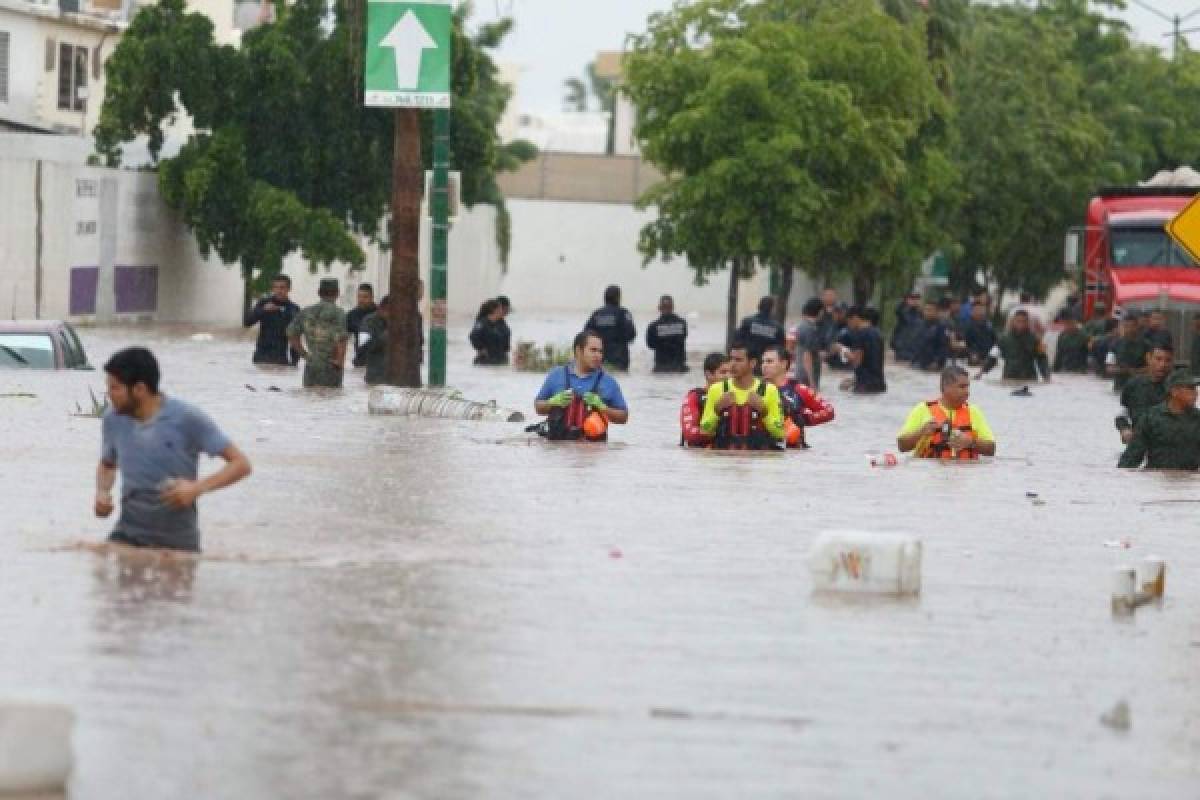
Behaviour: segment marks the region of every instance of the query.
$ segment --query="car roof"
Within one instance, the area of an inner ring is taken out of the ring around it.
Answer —
[[[52,333],[68,326],[65,322],[57,320],[16,320],[8,321],[0,320],[0,333]]]

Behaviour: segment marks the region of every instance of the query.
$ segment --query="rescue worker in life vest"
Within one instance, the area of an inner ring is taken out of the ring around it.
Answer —
[[[916,404],[897,437],[897,445],[900,452],[913,452],[916,457],[964,460],[973,460],[982,455],[995,456],[996,446],[994,436],[981,410],[968,403],[971,380],[966,370],[957,366],[949,366],[941,372],[941,397],[937,400]]]
[[[585,438],[595,441],[606,440],[608,423],[625,424],[629,416],[626,402],[616,381],[602,369],[604,353],[601,337],[594,331],[584,331],[576,336],[573,343],[574,361],[561,367],[556,367],[549,372],[535,400],[536,413],[548,417],[545,421],[528,429],[553,440],[577,440]]]
[[[765,380],[775,385],[780,393],[785,424],[785,441],[788,448],[808,449],[804,429],[832,421],[835,415],[835,409],[815,391],[790,376],[791,358],[786,349],[777,345],[770,345],[763,353],[761,369]]]
[[[711,353],[703,360],[704,383],[701,387],[692,389],[686,394],[680,413],[681,435],[680,445],[691,447],[709,447],[713,438],[700,427],[707,397],[708,387],[724,381],[730,377],[729,357],[723,353]]]
[[[704,413],[701,420],[701,428],[713,438],[713,448],[718,449],[751,450],[778,450],[784,447],[784,423],[781,398],[776,386],[755,377],[756,360],[751,357],[747,342],[739,339],[730,347],[729,360],[731,378],[710,386],[707,394]]]

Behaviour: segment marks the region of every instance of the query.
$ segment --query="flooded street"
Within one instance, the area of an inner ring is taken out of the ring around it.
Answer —
[[[1200,791],[1200,539],[1200,477],[1117,472],[1116,399],[1104,382],[1068,375],[1022,399],[994,380],[974,384],[973,396],[996,432],[1000,457],[992,464],[956,466],[908,462],[890,470],[869,468],[864,452],[894,448],[896,432],[913,403],[936,396],[936,377],[894,367],[885,397],[852,397],[836,391],[836,373],[823,378],[838,419],[809,433],[812,450],[780,456],[732,456],[678,448],[678,405],[698,375],[699,351],[720,339],[719,323],[706,319],[694,337],[691,376],[654,376],[640,334],[632,373],[620,379],[632,413],[607,446],[549,445],[521,433],[522,426],[368,416],[360,369],[340,392],[302,393],[298,372],[254,369],[249,335],[229,330],[197,342],[192,329],[118,328],[80,331],[93,365],[128,344],[146,344],[161,358],[164,389],[206,409],[247,453],[256,470],[248,481],[200,500],[205,559],[190,567],[137,571],[64,545],[103,538],[112,525],[91,515],[100,421],[69,415],[103,387],[103,373],[0,373],[0,394],[35,393],[0,399],[0,496],[5,522],[0,555],[0,695],[59,699],[77,711],[73,798],[329,798],[1146,797],[1195,798]],[[915,601],[847,601],[812,596],[806,553],[816,533],[839,528],[917,533],[925,542],[923,590]],[[530,412],[542,375],[471,367],[464,323],[450,330],[449,380],[467,396]],[[1122,621],[1109,614],[1110,568],[1153,553],[1167,560],[1166,600]],[[566,342],[577,321],[512,317],[515,337]],[[1102,726],[1100,716],[1124,698],[1133,714],[1127,733]],[[1130,550],[1104,546],[1128,536]]]

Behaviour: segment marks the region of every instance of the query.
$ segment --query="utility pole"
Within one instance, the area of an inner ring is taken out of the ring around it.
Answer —
[[[1170,36],[1172,40],[1172,61],[1178,62],[1180,54],[1180,49],[1183,39],[1183,35],[1200,29],[1194,28],[1183,30],[1182,24],[1200,13],[1200,6],[1183,15],[1177,13],[1172,15],[1165,13],[1144,0],[1130,0],[1131,2],[1172,25],[1172,32],[1163,36]]]
[[[390,267],[387,384],[412,388],[421,386],[420,363],[420,324],[418,302],[419,262],[419,245],[424,172],[421,154],[420,111],[414,108],[399,108],[394,111],[394,127],[391,208],[391,263]]]

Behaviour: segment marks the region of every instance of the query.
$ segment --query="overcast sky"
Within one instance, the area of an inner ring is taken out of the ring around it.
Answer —
[[[626,34],[643,30],[649,14],[672,7],[672,0],[476,0],[476,19],[486,21],[508,13],[515,17],[516,27],[499,54],[500,59],[521,66],[517,103],[520,111],[542,113],[562,110],[563,81],[571,75],[581,75],[585,66],[599,50],[622,50]],[[1171,30],[1170,23],[1131,3],[1126,17],[1141,40],[1160,45],[1168,41],[1163,35]],[[1200,8],[1200,0],[1143,0],[1168,15],[1183,15]],[[1183,27],[1200,27],[1199,13]],[[1190,40],[1194,48],[1200,40],[1194,33]]]

